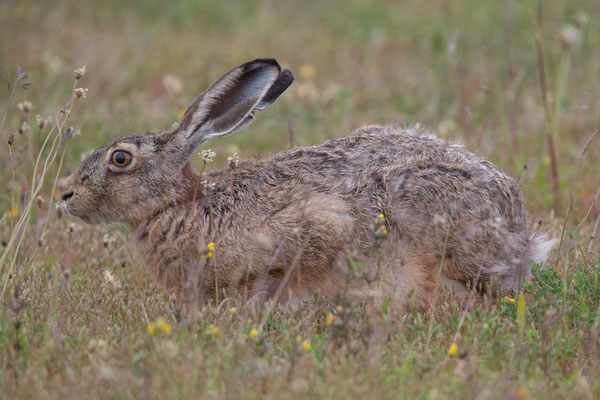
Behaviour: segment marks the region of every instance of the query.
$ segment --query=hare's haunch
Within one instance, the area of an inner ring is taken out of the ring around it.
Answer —
[[[346,137],[312,147],[297,148],[266,159],[233,162],[223,169],[200,175],[189,161],[199,145],[209,139],[230,135],[253,121],[257,110],[265,110],[294,81],[291,73],[272,59],[256,59],[233,69],[198,97],[170,130],[119,138],[93,153],[60,185],[67,213],[93,223],[117,220],[129,223],[147,264],[168,287],[195,287],[208,299],[243,291],[251,295],[293,302],[316,292],[333,296],[341,292],[358,298],[374,293],[424,304],[442,286],[465,294],[469,285],[503,291],[517,289],[523,280],[530,278],[530,262],[544,262],[554,242],[530,233],[528,218],[517,183],[493,164],[461,148],[417,128],[393,126],[367,126]],[[350,266],[362,265],[362,271]]]

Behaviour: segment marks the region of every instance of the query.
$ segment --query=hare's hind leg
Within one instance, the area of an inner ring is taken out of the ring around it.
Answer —
[[[417,243],[402,238],[397,234],[391,234],[387,239],[382,249],[378,265],[381,277],[378,296],[384,298],[391,298],[409,307],[423,307],[430,303],[438,293],[440,289],[447,288],[457,294],[469,294],[466,286],[460,282],[444,275],[441,265],[442,261],[438,255]]]

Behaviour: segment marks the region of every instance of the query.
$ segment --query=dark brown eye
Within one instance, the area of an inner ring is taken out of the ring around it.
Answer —
[[[112,154],[111,158],[111,162],[115,165],[119,167],[124,167],[130,164],[132,160],[132,157],[130,153],[123,151],[116,151]]]

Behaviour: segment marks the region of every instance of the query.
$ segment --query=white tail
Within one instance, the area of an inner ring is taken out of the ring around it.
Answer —
[[[558,241],[557,239],[548,239],[548,235],[545,233],[541,234],[538,234],[532,237],[531,247],[530,254],[531,261],[539,264],[545,262],[547,259],[551,250],[555,246]]]

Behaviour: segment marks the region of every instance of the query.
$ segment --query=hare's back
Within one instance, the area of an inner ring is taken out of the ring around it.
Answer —
[[[401,208],[412,214],[438,215],[447,217],[497,221],[501,220],[510,231],[524,228],[526,217],[518,184],[509,176],[492,163],[466,150],[461,146],[439,138],[420,128],[403,128],[397,125],[364,127],[345,137],[328,141],[318,146],[302,147],[275,156],[268,162],[274,167],[288,172],[287,176],[297,176],[326,190],[354,196],[364,196],[368,198],[374,211],[378,212],[385,208]]]

